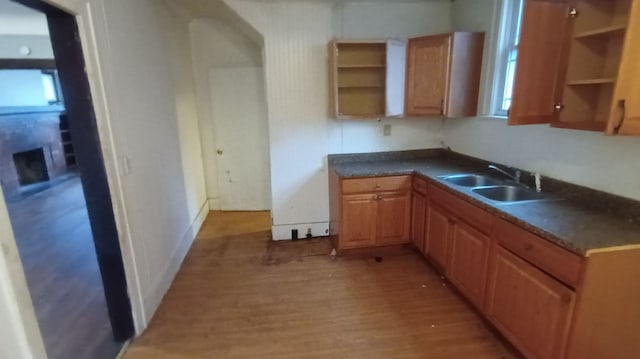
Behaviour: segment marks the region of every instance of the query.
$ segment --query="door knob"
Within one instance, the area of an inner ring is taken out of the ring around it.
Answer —
[[[217,150],[217,154],[220,155],[222,155],[224,151],[222,150],[224,149],[218,148]]]

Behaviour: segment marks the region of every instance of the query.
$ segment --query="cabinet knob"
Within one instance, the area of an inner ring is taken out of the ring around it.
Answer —
[[[556,103],[554,106],[554,112],[561,112],[564,108],[565,106],[561,103]]]

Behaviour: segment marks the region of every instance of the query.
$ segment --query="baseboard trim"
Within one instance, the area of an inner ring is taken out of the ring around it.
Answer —
[[[309,229],[311,229],[311,235],[314,237],[324,237],[329,235],[329,222],[319,222],[315,223],[306,223],[292,224],[276,225],[272,226],[272,236],[273,240],[292,240],[292,230],[297,228],[298,232],[298,238],[301,239],[305,238],[307,234]]]
[[[146,322],[141,330],[144,331],[148,325],[174,280],[202,225],[209,211],[208,202],[204,202],[198,214],[182,237],[180,242],[174,250],[165,268],[160,276],[158,276],[145,299],[145,318]]]

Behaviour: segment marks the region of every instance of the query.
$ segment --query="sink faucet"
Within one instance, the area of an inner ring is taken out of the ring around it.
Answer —
[[[489,165],[488,168],[492,170],[494,170],[513,180],[518,184],[520,184],[521,171],[519,170],[515,170],[514,174],[512,174],[500,168],[495,165]]]

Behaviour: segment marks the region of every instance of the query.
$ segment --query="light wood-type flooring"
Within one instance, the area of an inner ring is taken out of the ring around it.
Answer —
[[[485,326],[482,321],[429,267],[418,252],[408,249],[385,257],[378,263],[372,258],[330,258],[331,245],[327,239],[277,242],[270,241],[270,219],[268,213],[211,212],[208,217],[183,266],[146,332],[129,347],[124,359],[267,358],[410,358],[449,359],[517,358]]]
[[[71,175],[61,182],[53,181],[51,186],[44,184],[45,189],[21,198],[17,198],[7,203],[13,228],[31,296],[49,359],[114,359],[123,345],[113,341],[106,303],[83,193],[79,177]]]

